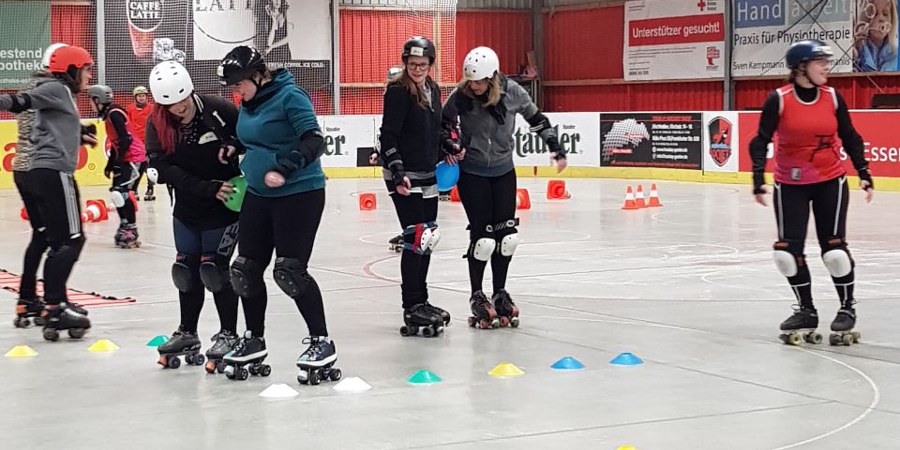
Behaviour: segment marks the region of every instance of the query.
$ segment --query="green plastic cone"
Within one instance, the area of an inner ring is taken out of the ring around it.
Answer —
[[[167,342],[169,339],[168,337],[163,335],[159,335],[150,340],[146,345],[149,347],[157,347]]]
[[[429,384],[441,382],[442,380],[441,378],[432,372],[427,370],[420,370],[412,375],[407,381],[412,384]]]

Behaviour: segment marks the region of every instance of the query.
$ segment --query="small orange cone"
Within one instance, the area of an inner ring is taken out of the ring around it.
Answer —
[[[517,190],[516,201],[516,209],[530,209],[531,204],[530,201],[530,197],[527,189],[522,188]]]
[[[659,207],[663,206],[660,201],[655,183],[651,185],[651,187],[647,207]]]
[[[21,209],[20,214],[21,219],[27,221],[29,220],[29,217],[26,208],[23,206]]]
[[[95,215],[94,221],[103,221],[108,220],[108,209],[105,201],[101,200],[88,200],[86,203],[86,210],[93,210]],[[132,193],[129,195],[133,195],[133,191]]]
[[[549,180],[547,188],[547,199],[567,199],[571,197],[569,193],[566,189],[566,184],[564,180]]]
[[[623,207],[620,209],[627,210],[639,209],[640,208],[636,205],[634,193],[631,186],[628,186],[627,188],[625,200]]]
[[[375,210],[377,205],[376,197],[374,193],[362,193],[359,197],[359,209],[365,211],[371,210]]]
[[[454,186],[451,191],[450,198],[451,202],[459,202],[461,201],[459,193],[457,186]]]
[[[639,208],[645,208],[646,206],[645,199],[642,187],[641,185],[638,185],[635,197],[635,205]]]

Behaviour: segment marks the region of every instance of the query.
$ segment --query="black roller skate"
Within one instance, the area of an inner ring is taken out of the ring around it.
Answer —
[[[248,379],[249,375],[268,377],[271,373],[271,366],[262,363],[268,354],[264,337],[253,337],[251,331],[245,331],[244,338],[239,339],[233,350],[225,354],[223,359],[225,376],[230,379],[243,380]]]
[[[33,317],[34,325],[39,326],[44,325],[44,321],[41,315],[46,305],[40,297],[37,297],[32,299],[18,299],[16,306],[16,316],[13,321],[14,326],[17,328],[27,328],[31,326]]]
[[[208,349],[206,353],[207,362],[205,368],[207,372],[211,374],[215,372],[224,373],[225,365],[223,359],[226,354],[234,349],[239,339],[235,333],[227,330],[222,330],[212,337],[213,346]]]
[[[145,201],[155,201],[156,198],[154,192],[154,184],[150,183],[148,183],[144,198]]]
[[[519,309],[515,304],[506,290],[502,289],[492,295],[492,300],[497,314],[500,320],[500,326],[505,327],[510,326],[514,328],[519,327]]]
[[[159,356],[158,363],[165,368],[178,369],[182,363],[178,357],[184,355],[185,364],[198,366],[204,364],[205,360],[204,354],[200,354],[201,342],[196,332],[186,332],[181,326],[177,331],[173,333],[171,339],[158,347]]]
[[[340,380],[342,373],[340,369],[333,367],[337,360],[336,347],[329,337],[311,336],[303,339],[302,343],[310,345],[298,358],[296,364],[300,371],[297,377],[299,383],[304,384],[317,385],[322,381],[327,380],[336,381]]]
[[[122,224],[118,229],[114,237],[114,239],[116,246],[127,249],[134,248],[139,248],[141,244],[138,238],[137,226],[131,224]]]
[[[431,304],[427,301],[425,301],[424,305],[432,311],[440,316],[445,326],[449,325],[451,320],[451,316],[449,312],[439,307],[435,306]]]
[[[56,342],[59,338],[59,331],[67,330],[70,337],[74,339],[81,339],[91,327],[90,320],[85,315],[81,314],[69,307],[65,301],[57,305],[48,305],[41,314],[44,321],[44,327],[42,333],[45,340]]]
[[[818,317],[816,309],[812,307],[798,307],[791,316],[781,323],[780,327],[781,333],[779,337],[783,343],[791,345],[798,345],[804,341],[808,343],[817,344],[821,343],[823,339],[822,335],[815,331],[818,325]]]
[[[854,308],[842,308],[837,314],[834,320],[831,324],[831,333],[829,339],[830,345],[842,345],[849,346],[853,344],[858,343],[861,336],[859,332],[853,331],[856,323],[856,316]]]
[[[389,248],[390,250],[398,253],[402,251],[404,247],[403,235],[399,235],[389,240]]]
[[[400,327],[400,334],[403,336],[416,336],[421,328],[423,337],[436,337],[444,331],[444,322],[442,316],[438,312],[431,308],[426,304],[420,303],[404,309],[403,313],[404,325]]]
[[[496,311],[491,303],[487,298],[483,292],[480,290],[472,294],[470,301],[471,310],[473,315],[468,318],[468,322],[469,326],[481,329],[497,328],[501,325]]]

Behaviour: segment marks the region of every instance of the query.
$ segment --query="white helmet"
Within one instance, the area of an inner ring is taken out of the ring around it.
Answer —
[[[68,44],[62,43],[54,43],[47,47],[45,51],[42,56],[41,65],[44,70],[48,70],[50,65],[50,59],[53,52],[60,48],[64,47],[68,47]]]
[[[172,105],[181,101],[189,97],[194,92],[194,86],[190,75],[184,66],[175,61],[165,61],[160,63],[152,69],[149,81],[150,90],[156,103],[163,105]]]
[[[469,52],[464,60],[463,69],[464,79],[474,81],[480,80],[493,77],[494,74],[499,71],[499,59],[496,53],[491,49],[487,47],[477,47]]]

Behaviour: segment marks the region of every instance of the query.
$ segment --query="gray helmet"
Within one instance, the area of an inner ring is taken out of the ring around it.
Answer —
[[[112,103],[114,98],[113,90],[109,86],[103,85],[91,85],[88,90],[88,97],[93,101],[101,105],[106,105]]]

